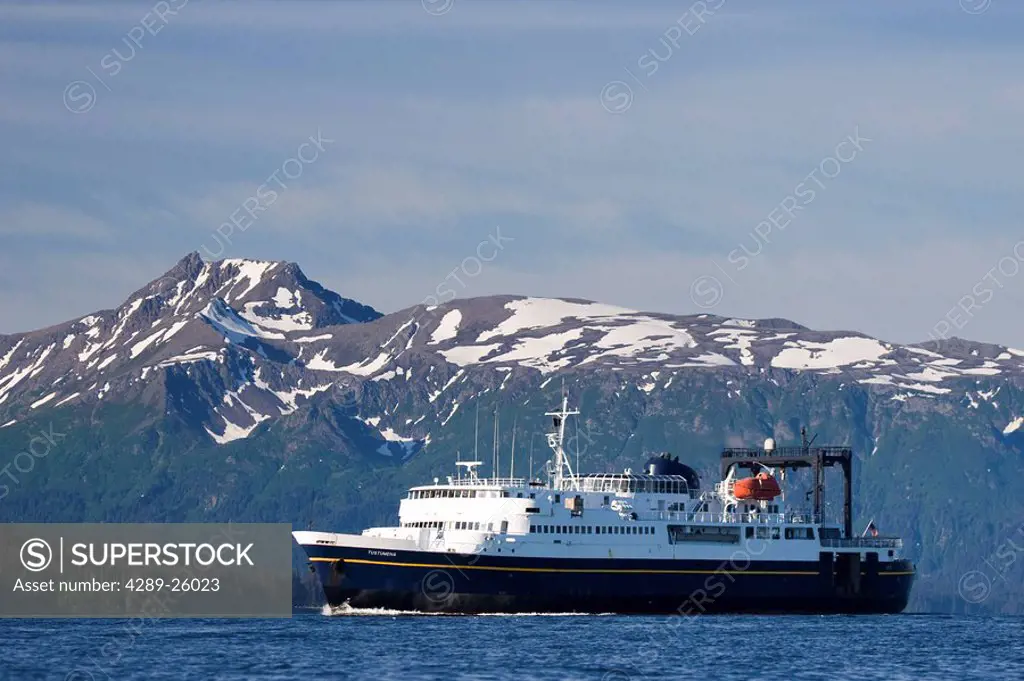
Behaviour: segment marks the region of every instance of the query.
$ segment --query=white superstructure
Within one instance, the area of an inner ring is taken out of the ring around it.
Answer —
[[[648,461],[646,471],[583,475],[573,469],[563,448],[566,418],[579,412],[569,410],[565,395],[560,410],[547,414],[553,417],[553,430],[546,436],[554,455],[546,480],[478,476],[479,461],[458,461],[458,475],[410,489],[399,505],[399,526],[370,528],[357,535],[314,532],[295,532],[298,543],[375,549],[385,556],[392,550],[524,557],[709,560],[735,560],[739,552],[756,561],[817,561],[823,548],[835,553],[875,554],[880,564],[901,559],[902,540],[895,538],[845,536],[841,524],[824,522],[808,507],[790,507],[782,490],[771,498],[759,499],[737,496],[740,466],[731,466],[724,480],[704,492],[694,471],[665,455]],[[775,441],[768,439],[762,451],[766,457],[776,455]],[[775,469],[762,464],[762,476],[774,481]],[[676,470],[667,475],[658,469]]]

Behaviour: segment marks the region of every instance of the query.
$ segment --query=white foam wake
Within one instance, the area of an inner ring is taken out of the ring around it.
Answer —
[[[345,604],[336,607],[328,605],[324,605],[321,610],[321,614],[328,617],[341,616],[384,616],[388,617],[407,616],[464,616],[487,617],[596,617],[611,616],[615,613],[599,613],[595,614],[574,612],[551,613],[543,612],[511,613],[484,613],[473,615],[466,615],[455,613],[398,610],[383,608],[356,608]]]

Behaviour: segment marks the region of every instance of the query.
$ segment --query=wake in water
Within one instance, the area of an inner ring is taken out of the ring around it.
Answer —
[[[449,613],[435,613],[419,611],[410,611],[396,610],[384,608],[354,608],[346,604],[337,607],[325,604],[321,610],[321,614],[328,617],[343,616],[385,616],[389,617],[402,616],[421,616],[444,615]]]
[[[346,604],[335,607],[325,604],[321,610],[321,614],[328,617],[343,616],[375,616],[379,617],[418,616],[486,617],[601,617],[614,615],[614,613],[602,613],[596,614],[569,612],[559,613],[483,613],[475,615],[469,615],[454,613],[397,610],[382,608],[354,608]]]

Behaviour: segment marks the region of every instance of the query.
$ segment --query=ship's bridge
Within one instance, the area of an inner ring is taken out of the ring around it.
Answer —
[[[481,478],[475,471],[482,463],[478,461],[458,461],[457,466],[467,469],[465,475],[447,478],[446,482],[441,482],[435,477],[434,484],[412,487],[399,505],[400,528],[440,530],[465,530],[488,533],[494,532],[507,533],[511,524],[528,528],[528,514],[538,514],[541,510],[538,494],[545,485],[538,481],[514,477],[501,477]]]
[[[505,485],[498,481],[481,479],[471,484],[467,481],[452,481],[447,485],[425,486],[415,487],[409,490],[405,499],[430,499],[485,498],[507,498],[513,495],[508,487],[526,487],[525,481],[519,480],[517,485]]]

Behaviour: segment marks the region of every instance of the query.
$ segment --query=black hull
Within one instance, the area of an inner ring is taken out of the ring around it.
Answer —
[[[900,613],[906,608],[914,576],[913,565],[907,561],[861,564],[858,576],[826,562],[728,561],[526,558],[304,546],[330,605],[441,613],[595,613],[691,615],[709,613],[818,614],[853,613]]]

